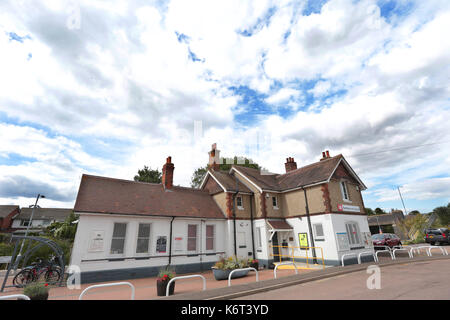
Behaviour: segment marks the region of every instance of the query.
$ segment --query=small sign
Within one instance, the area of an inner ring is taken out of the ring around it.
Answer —
[[[88,251],[91,252],[100,252],[104,250],[104,231],[93,231],[91,234],[90,244],[89,247]]]
[[[307,233],[298,233],[299,241],[299,246],[302,247],[306,247],[310,246],[308,244],[308,240]],[[301,248],[303,250],[307,250],[302,248]]]
[[[338,251],[343,251],[350,250],[350,247],[347,234],[346,232],[342,232],[340,233],[336,233],[336,237],[337,241]]]
[[[337,209],[338,207],[338,211],[356,212],[360,212],[360,208],[359,206],[355,206],[342,204],[338,204]]]
[[[183,251],[183,245],[182,247],[183,242],[183,238],[181,237],[174,237],[174,250],[177,251]]]
[[[156,252],[159,253],[166,253],[167,237],[165,236],[159,236],[157,237],[156,248]]]

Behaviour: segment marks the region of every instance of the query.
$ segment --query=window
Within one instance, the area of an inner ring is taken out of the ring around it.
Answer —
[[[342,196],[344,201],[350,201],[349,195],[348,193],[348,189],[345,181],[341,181],[340,183]]]
[[[187,250],[190,251],[197,251],[197,225],[191,224],[189,224],[188,227],[188,233]]]
[[[138,235],[136,251],[136,253],[148,253],[149,251],[150,231],[150,224],[139,224]]]
[[[21,220],[21,221],[20,225],[23,226],[28,226],[29,224],[29,220]]]
[[[278,209],[277,198],[275,195],[274,197],[272,197],[273,208]]]
[[[262,227],[257,227],[257,233],[256,231],[257,235],[257,247],[260,248],[262,247]]]
[[[127,224],[125,223],[114,223],[114,227],[111,246],[111,254],[123,254],[124,252],[124,247],[126,234],[126,230]]]
[[[315,238],[318,239],[322,239],[324,238],[324,234],[323,227],[321,223],[317,223],[319,224],[313,224]]]
[[[214,250],[215,248],[215,226],[213,225],[206,225],[206,250]]]
[[[359,233],[359,229],[357,223],[351,222],[347,223],[346,222],[346,226],[347,234],[350,246],[354,246],[361,245],[361,241]]]
[[[238,209],[243,209],[243,206],[242,197],[238,196],[236,199],[236,201]]]

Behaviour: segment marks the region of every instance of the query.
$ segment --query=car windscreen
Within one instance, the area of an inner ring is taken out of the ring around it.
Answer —
[[[372,235],[372,240],[382,240],[384,239],[384,235],[380,234],[374,234],[376,235]]]

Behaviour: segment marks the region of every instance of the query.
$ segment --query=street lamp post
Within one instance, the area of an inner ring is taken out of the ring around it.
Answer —
[[[32,221],[36,207],[40,207],[37,204],[39,198],[45,198],[45,196],[40,194],[38,194],[34,205],[31,205],[29,206],[33,208],[32,211],[27,227],[25,234],[25,236],[27,236],[29,229],[32,223]],[[20,250],[18,255],[20,256],[22,251],[25,240],[26,239],[23,239]]]

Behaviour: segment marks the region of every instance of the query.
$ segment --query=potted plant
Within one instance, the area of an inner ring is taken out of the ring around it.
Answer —
[[[248,261],[245,259],[239,259],[235,257],[231,257],[225,258],[221,257],[215,264],[212,268],[214,276],[216,280],[227,280],[231,271],[248,267]],[[243,271],[237,271],[232,274],[232,278],[237,278],[242,277],[247,275],[249,270]]]
[[[32,300],[47,300],[49,295],[49,290],[48,283],[44,283],[36,282],[37,283],[32,283],[25,286],[23,293],[23,294],[27,296]]]
[[[255,268],[257,271],[259,267],[259,261],[256,259],[249,259],[248,263],[249,267]]]
[[[168,268],[164,268],[159,271],[157,282],[157,295],[160,296],[166,296],[166,289],[169,282],[174,276],[175,275],[173,271],[174,270],[172,270]],[[174,294],[175,282],[172,282],[169,289],[169,295],[173,295]]]

